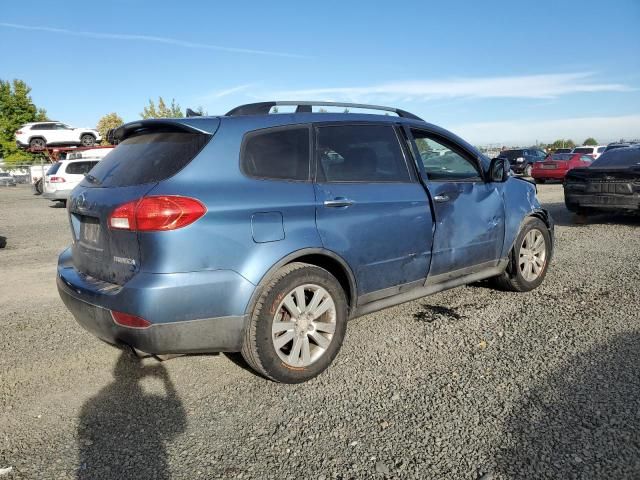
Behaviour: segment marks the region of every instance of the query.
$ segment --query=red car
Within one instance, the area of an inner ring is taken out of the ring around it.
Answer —
[[[578,153],[554,153],[547,156],[543,162],[535,162],[533,165],[532,176],[537,183],[543,183],[547,180],[563,180],[567,172],[573,168],[586,167],[590,166],[594,159],[590,156]]]

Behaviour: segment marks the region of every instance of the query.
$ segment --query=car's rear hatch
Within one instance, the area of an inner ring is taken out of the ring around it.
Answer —
[[[180,121],[161,120],[143,121],[125,125],[115,134],[121,138],[120,144],[93,169],[71,194],[68,205],[73,238],[72,253],[74,267],[81,273],[102,281],[122,285],[132,278],[140,268],[140,251],[137,231],[109,229],[109,217],[116,208],[126,203],[139,200],[150,192],[158,183],[171,177],[187,166],[210,140],[219,124],[219,119],[207,119],[203,124],[204,130]]]

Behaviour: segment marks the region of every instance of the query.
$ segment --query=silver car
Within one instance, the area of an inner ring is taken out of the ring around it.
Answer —
[[[8,173],[4,172],[0,172],[0,186],[16,186],[16,182],[13,176]]]

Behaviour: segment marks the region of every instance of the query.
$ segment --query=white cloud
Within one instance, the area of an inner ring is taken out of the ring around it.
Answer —
[[[33,31],[39,31],[60,34],[101,39],[132,41],[140,41],[160,43],[184,47],[188,48],[212,50],[237,53],[298,58],[308,58],[308,56],[289,53],[222,46],[180,40],[172,38],[134,34],[127,34],[105,33],[81,31],[39,26],[32,26],[19,24],[0,22],[0,27],[10,28]]]
[[[335,100],[358,101],[365,99],[375,99],[411,101],[461,97],[472,98],[553,98],[570,93],[614,91],[622,92],[634,90],[628,86],[617,83],[602,83],[595,81],[593,72],[579,72],[577,73],[543,74],[532,75],[470,78],[456,78],[434,81],[400,81],[367,86],[320,88],[281,91],[273,93],[270,97],[291,99],[330,98]]]
[[[201,97],[201,101],[210,101],[214,100],[230,95],[244,91],[254,86],[256,84],[243,84],[226,89],[214,91]]]
[[[544,143],[548,143],[560,138],[570,138],[576,142],[581,142],[589,136],[595,137],[599,142],[604,143],[622,138],[631,139],[640,138],[640,114],[605,117],[585,117],[558,119],[552,120],[483,122],[454,125],[447,128],[474,144],[488,144],[492,143],[525,145],[532,144],[537,140]]]

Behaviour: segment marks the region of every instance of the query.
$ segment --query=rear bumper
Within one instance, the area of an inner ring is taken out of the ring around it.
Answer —
[[[60,296],[79,324],[85,329],[99,338],[113,344],[125,344],[147,353],[158,354],[179,353],[236,352],[241,350],[246,315],[245,310],[255,286],[236,273],[228,271],[212,271],[171,274],[139,274],[123,286],[107,283],[82,275],[69,265],[70,256],[68,249],[60,257],[58,268],[57,285]],[[111,315],[112,310],[139,316],[153,324],[147,328],[130,328],[116,324]]]
[[[579,207],[606,210],[613,210],[640,211],[640,196],[636,194],[635,195],[609,194],[581,194],[568,191],[565,188],[565,202]]]
[[[42,196],[46,199],[54,201],[61,200],[66,200],[69,198],[71,190],[56,190],[52,192],[43,192]]]
[[[553,170],[537,169],[532,171],[532,176],[534,179],[551,180],[562,180],[566,177],[567,170]]]

